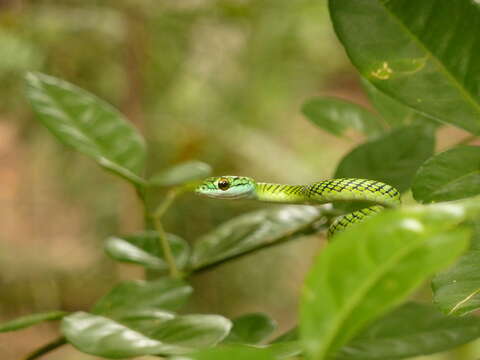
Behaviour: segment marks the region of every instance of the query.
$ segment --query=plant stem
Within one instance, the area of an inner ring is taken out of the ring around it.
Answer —
[[[324,229],[328,229],[328,225],[329,221],[325,221],[325,223],[323,223],[318,227],[315,225],[311,224],[302,229],[301,229],[296,232],[277,239],[272,242],[268,242],[264,243],[259,246],[255,247],[234,255],[217,260],[213,262],[201,265],[190,269],[190,272],[186,275],[190,276],[194,274],[199,274],[211,270],[211,269],[230,261],[244,257],[253,253],[267,248],[274,247],[278,246],[287,242],[302,238],[302,236],[315,234],[319,232]]]
[[[153,219],[156,231],[157,231],[160,245],[162,249],[167,263],[169,268],[170,276],[173,278],[179,278],[180,276],[179,272],[176,265],[174,257],[171,250],[170,245],[167,239],[166,234],[160,221],[159,217],[154,217]]]
[[[38,358],[58,348],[67,343],[65,337],[61,336],[35,350],[24,358],[22,359],[25,360],[33,360]]]
[[[145,227],[146,229],[150,229],[152,228],[151,219],[150,215],[149,215],[147,199],[147,188],[142,186],[137,186],[136,189],[137,196],[141,203],[142,203],[144,219]]]
[[[173,278],[180,278],[180,274],[176,265],[174,257],[169,243],[167,238],[166,233],[161,222],[161,218],[173,202],[177,195],[178,195],[178,191],[174,188],[167,192],[166,196],[163,202],[161,202],[153,214],[152,218],[156,230],[158,234],[159,244],[164,253],[165,259],[168,265],[169,269],[170,276]]]
[[[166,195],[164,201],[159,204],[153,215],[156,218],[161,218],[171,205],[179,193],[179,192],[176,188],[172,188],[174,189],[169,190]]]

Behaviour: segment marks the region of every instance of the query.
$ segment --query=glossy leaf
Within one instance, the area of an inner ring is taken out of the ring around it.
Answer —
[[[297,326],[296,326],[292,328],[279,336],[272,341],[272,343],[286,342],[296,340],[298,340],[299,336],[299,330]]]
[[[249,344],[258,344],[267,338],[275,329],[277,325],[274,320],[265,314],[259,313],[251,313],[238,317],[232,321],[233,325],[232,329],[229,335],[225,340],[225,342]]]
[[[351,128],[366,135],[377,135],[383,131],[380,118],[361,106],[344,100],[334,98],[322,97],[319,97],[308,100],[302,107],[302,112],[311,122],[334,135],[341,136],[347,129]]]
[[[451,214],[454,218],[460,217],[465,220],[465,225],[469,227],[473,234],[470,249],[478,249],[479,245],[478,240],[480,228],[480,224],[478,222],[480,218],[480,196],[473,197],[454,201],[436,203],[424,206],[412,207],[415,209],[420,208],[431,209],[432,214],[435,214],[439,212],[446,212]]]
[[[413,195],[416,200],[426,203],[459,199],[480,194],[480,147],[474,146],[460,146],[441,153],[427,160],[419,169],[416,175],[412,189]]]
[[[159,244],[158,239],[158,234],[154,231],[148,231],[128,236],[108,238],[105,244],[105,251],[109,256],[118,261],[138,264],[150,269],[159,270],[167,270],[168,266],[164,257],[163,250]],[[177,267],[181,269],[187,265],[190,254],[190,249],[188,243],[178,236],[171,234],[167,234],[167,239],[169,243],[176,262]]]
[[[130,123],[113,107],[92,94],[65,81],[54,77],[38,73],[28,73],[27,78],[27,94],[35,112],[42,123],[63,143],[96,160],[98,164],[107,169],[138,185],[146,182],[140,177],[145,159],[145,149],[144,140]]]
[[[345,360],[369,360],[400,359],[416,356],[431,354],[447,350],[466,343],[480,337],[480,318],[466,316],[461,318],[443,315],[438,309],[431,305],[415,303],[410,302],[401,306],[379,319],[362,331],[336,354],[332,359]],[[298,356],[302,352],[295,329],[292,330],[274,341],[268,348],[279,358]]]
[[[478,80],[480,73],[480,52],[471,50],[480,47],[480,40],[477,35],[480,31],[480,5],[472,0],[445,1],[427,0],[422,1],[398,0],[330,0],[329,4],[332,21],[337,35],[343,44],[352,62],[365,78],[387,94],[421,112],[440,120],[476,133],[480,133],[480,86]]]
[[[291,329],[277,337],[266,346],[270,351],[274,353],[276,358],[279,359],[289,358],[295,356],[299,356],[303,351],[302,345],[299,340],[299,330],[297,326],[296,326]]]
[[[170,318],[163,316],[159,317],[156,322],[152,322],[150,329],[145,328],[138,330],[126,321],[118,321],[102,316],[82,312],[78,312],[64,318],[62,324],[62,331],[69,342],[80,350],[89,354],[111,358],[120,358],[144,355],[164,355],[188,353],[196,349],[212,346],[221,341],[229,332],[231,324],[227,319],[217,315],[189,315]]]
[[[116,319],[130,318],[136,314],[141,314],[141,316],[146,316],[159,310],[166,310],[173,311],[178,309],[184,305],[193,291],[191,286],[182,281],[168,278],[164,278],[154,281],[128,281],[121,283],[115,287],[106,295],[97,302],[92,310],[93,313],[107,316]]]
[[[480,198],[478,197],[452,202],[459,205],[458,211],[468,211],[470,214],[468,224],[473,231],[473,235],[470,244],[470,249],[449,269],[439,274],[433,279],[432,284],[434,295],[434,301],[444,312],[456,315],[463,315],[480,308],[480,279],[478,275],[480,271],[480,225],[478,207],[480,207]],[[448,202],[429,206],[436,206],[453,204]]]
[[[92,314],[80,312],[65,318],[62,327],[64,334],[70,343],[85,352],[96,355],[116,358],[150,354],[176,354],[189,352],[195,349],[211,346],[223,340],[231,328],[231,322],[223,317],[215,315],[192,315],[178,316],[170,311],[176,310],[185,304],[192,291],[191,287],[182,281],[168,278],[163,278],[156,281],[133,281],[121,283],[96,303],[92,310]]]
[[[164,344],[160,341],[149,337],[131,328],[111,319],[105,317],[82,312],[78,312],[64,318],[62,324],[62,332],[70,343],[81,351],[89,354],[111,358],[117,358],[130,357],[151,354],[159,354],[165,351],[176,353],[182,352],[183,348],[167,344]]]
[[[51,311],[49,312],[37,313],[24,316],[15,319],[2,324],[0,324],[0,332],[7,332],[19,330],[38,324],[45,321],[59,320],[63,317],[69,313],[62,311]]]
[[[476,317],[453,317],[444,315],[431,305],[412,303],[407,303],[378,320],[345,346],[334,358],[340,360],[367,360],[402,359],[417,356],[431,354],[447,350],[466,343],[480,337],[480,319]]]
[[[404,300],[425,280],[434,273],[449,264],[467,247],[470,234],[466,229],[456,226],[466,218],[466,211],[460,211],[460,204],[441,207],[419,207],[386,211],[336,236],[331,244],[320,254],[307,278],[301,302],[301,340],[305,350],[312,359],[321,360],[333,355],[363,328]]]
[[[172,344],[179,345],[186,348],[195,349],[213,346],[225,338],[229,332],[232,326],[231,322],[222,316],[216,315],[191,314],[177,317],[167,322],[162,326],[158,327],[151,336]]]
[[[417,170],[423,162],[433,154],[434,150],[434,138],[431,132],[428,128],[420,126],[411,126],[397,129],[375,140],[360,145],[354,149],[342,159],[338,166],[334,178],[341,178],[356,177],[360,178],[373,179],[384,182],[393,186],[402,192],[408,189]]]
[[[323,212],[327,207],[298,206],[287,206],[257,211],[240,216],[226,222],[202,237],[194,245],[191,263],[192,269],[198,269],[256,249],[274,244],[300,234],[311,232],[313,224],[322,218]]]
[[[227,359],[236,360],[271,360],[278,359],[267,349],[261,349],[249,347],[233,346],[223,346],[221,347],[217,347],[213,349],[204,350],[202,351],[188,356],[188,359],[197,360],[223,360]],[[180,360],[185,358],[181,358]]]
[[[372,104],[385,121],[392,127],[400,127],[408,124],[409,117],[413,114],[413,110],[387,95],[373,86],[370,82],[362,78],[361,81],[362,85]]]
[[[365,79],[362,79],[362,84],[372,104],[386,122],[392,127],[398,127],[406,125],[413,125],[411,124],[423,125],[440,126],[442,123],[426,116],[403,104],[387,95],[378,89]]]
[[[432,282],[432,286],[434,293],[434,300],[440,307],[444,311],[450,314],[461,315],[471,312],[480,308],[480,250],[470,250],[460,258],[458,262],[451,268],[435,277]]]
[[[480,220],[478,217],[473,220],[469,221],[468,223],[473,231],[473,235],[470,244],[470,250],[480,250]],[[476,197],[472,200],[475,201]],[[471,200],[469,199],[469,201],[473,201]]]
[[[269,350],[274,354],[276,359],[286,359],[298,356],[303,353],[303,348],[301,343],[297,340],[291,340],[293,341],[277,342],[273,343],[264,347]]]
[[[167,169],[153,176],[149,180],[149,184],[155,186],[173,186],[180,185],[197,180],[204,178],[210,175],[212,169],[208,164],[198,161],[190,161],[188,162],[182,163]]]

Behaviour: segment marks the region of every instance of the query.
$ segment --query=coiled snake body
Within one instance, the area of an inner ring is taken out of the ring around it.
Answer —
[[[345,229],[350,226],[378,213],[386,207],[397,207],[400,203],[400,194],[397,189],[387,184],[378,181],[354,178],[343,178],[326,180],[306,185],[295,185],[264,183],[258,183],[251,178],[236,176],[209,177],[195,189],[197,194],[214,198],[233,199],[253,199],[268,202],[299,204],[318,204],[341,201],[366,201],[374,205],[337,217],[329,227],[329,237]]]

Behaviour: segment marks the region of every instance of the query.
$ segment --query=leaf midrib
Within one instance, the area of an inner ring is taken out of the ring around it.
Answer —
[[[52,93],[48,87],[43,85],[47,84],[43,80],[39,79],[41,81],[43,89],[48,92],[50,100],[59,108],[61,109],[63,113],[67,115],[71,122],[76,125],[76,127],[81,129],[82,133],[87,134],[88,138],[99,151],[102,155],[104,157],[110,160],[111,162],[116,164],[116,165],[124,167],[124,166],[120,164],[110,156],[103,155],[108,152],[102,144],[98,142],[96,138],[91,135],[81,124],[81,122],[77,122],[74,116],[70,113],[69,109],[56,99],[52,94]],[[66,90],[63,87],[62,90]]]
[[[143,185],[145,181],[140,176],[137,172],[137,170],[131,169],[120,163],[111,156],[105,156],[108,152],[102,144],[98,142],[96,138],[91,136],[91,135],[84,127],[79,125],[78,121],[73,121],[73,124],[80,129],[83,134],[87,134],[87,137],[96,148],[96,154],[87,154],[96,159],[101,166],[115,172],[133,182]],[[37,76],[38,79],[44,92],[48,94],[48,98],[71,120],[75,118],[61,102],[58,102],[46,85],[47,83]],[[75,88],[84,95],[91,96],[97,101],[103,102],[103,100],[97,98],[93,95],[86,93],[83,89]],[[104,159],[114,165],[117,169],[110,167],[101,160]],[[111,105],[104,102],[105,107],[111,107]],[[37,86],[33,85],[32,87],[38,90]],[[144,146],[140,140],[140,142],[142,147]],[[51,126],[46,125],[48,129]],[[111,110],[116,111],[113,107]],[[71,145],[67,142],[70,147]]]
[[[83,134],[87,134],[87,137],[92,144],[98,149],[94,152],[100,153],[100,158],[96,155],[91,154],[99,161],[100,161],[102,157],[106,159],[120,168],[127,170],[131,174],[134,176],[128,175],[130,179],[134,178],[136,180],[141,179],[139,175],[136,171],[127,167],[120,163],[110,155],[104,155],[109,153],[105,147],[80,124],[79,122],[75,121],[75,117],[69,112],[67,107],[66,107],[53,96],[51,91],[47,85],[50,85],[42,79],[37,76],[38,81],[39,80],[41,88],[47,93],[49,98],[56,106],[59,109],[65,114],[76,127],[80,129]],[[95,98],[93,99],[104,104],[101,105],[108,107],[114,112],[116,111],[110,104],[106,103],[102,100],[97,98],[93,95],[87,93],[79,88],[75,88],[75,90],[79,91],[82,95]],[[38,89],[37,85],[32,87]],[[63,87],[62,90],[66,90]],[[127,128],[129,127],[127,123]]]
[[[461,300],[456,303],[454,307],[450,310],[448,314],[450,315],[454,314],[457,310],[461,309],[464,304],[468,302],[480,293],[480,287],[478,287],[473,291],[471,292]]]
[[[407,339],[411,337],[415,337],[420,336],[429,335],[433,333],[445,332],[454,329],[466,329],[473,328],[480,329],[480,324],[468,324],[457,326],[452,326],[451,324],[447,324],[442,327],[437,327],[433,330],[428,330],[416,331],[418,332],[413,331],[409,334],[399,335],[391,335],[382,337],[378,337],[371,339],[358,339],[361,340],[366,340],[365,342],[387,341],[399,339]],[[355,346],[350,346],[353,347]]]

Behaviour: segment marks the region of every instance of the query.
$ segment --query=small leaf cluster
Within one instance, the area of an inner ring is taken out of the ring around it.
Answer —
[[[188,282],[189,276],[235,258],[306,235],[321,233],[336,214],[346,207],[291,205],[255,211],[230,220],[190,243],[162,229],[161,217],[178,195],[191,189],[197,180],[209,174],[210,166],[197,161],[183,163],[145,178],[144,164],[147,152],[144,140],[120,113],[97,97],[62,80],[42,74],[27,75],[28,96],[39,119],[60,141],[92,158],[102,167],[126,180],[136,188],[152,226],[140,233],[111,237],[105,241],[105,254],[118,261],[132,263],[162,274],[155,280],[119,283],[88,311],[40,313],[13,320],[0,326],[0,331],[13,331],[48,320],[61,320],[62,338],[44,348],[51,348],[68,342],[83,352],[108,358],[123,358],[144,355],[157,355],[174,359],[279,359],[346,360],[399,359],[445,351],[480,338],[480,319],[470,313],[480,308],[480,158],[479,147],[466,145],[480,133],[479,52],[470,51],[478,41],[480,26],[480,5],[468,0],[449,1],[367,0],[329,0],[330,15],[337,35],[362,78],[362,85],[375,110],[334,98],[312,98],[303,105],[303,113],[313,123],[334,136],[343,137],[352,131],[364,136],[366,140],[343,157],[332,176],[369,178],[385,182],[412,196],[409,203],[397,209],[389,209],[337,235],[317,257],[306,278],[300,299],[298,326],[272,340],[276,322],[262,313],[247,314],[232,320],[216,314],[184,314],[181,309],[194,291]],[[468,134],[464,142],[436,154],[435,147],[438,130],[448,125],[464,129]],[[433,301],[429,303],[411,302],[413,293],[432,278]],[[152,210],[146,204],[149,188],[166,188],[165,200]]]
[[[92,94],[66,81],[40,73],[29,73],[26,78],[27,95],[38,118],[61,142],[90,157],[100,166],[134,186],[145,209],[147,230],[131,234],[112,236],[105,240],[104,252],[116,261],[135,264],[159,275],[158,280],[124,282],[117,285],[87,311],[69,312],[57,311],[34,314],[13,320],[0,326],[0,331],[14,331],[45,321],[60,320],[62,337],[44,347],[49,348],[69,343],[82,352],[107,358],[121,358],[146,355],[179,356],[220,344],[260,344],[276,329],[276,322],[265,314],[259,313],[247,314],[236,319],[230,319],[214,314],[188,314],[178,313],[194,291],[187,280],[190,275],[209,269],[233,258],[307,234],[318,232],[328,207],[290,206],[251,212],[230,220],[197,239],[192,247],[181,237],[164,231],[161,218],[178,195],[193,189],[197,182],[211,173],[211,166],[196,160],[188,161],[160,171],[149,177],[145,177],[145,159],[147,152],[144,139],[120,112]],[[164,200],[154,208],[149,207],[147,199],[150,191],[158,188],[165,190]],[[41,348],[32,354],[44,352]]]

